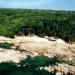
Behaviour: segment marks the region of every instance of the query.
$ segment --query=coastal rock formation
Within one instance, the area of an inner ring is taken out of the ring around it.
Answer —
[[[1,62],[12,61],[16,63],[20,62],[20,60],[27,58],[28,55],[32,57],[32,58],[38,56],[42,55],[46,56],[50,58],[55,56],[59,56],[57,57],[60,58],[62,62],[61,63],[57,63],[57,65],[50,66],[40,67],[40,69],[43,69],[49,72],[54,71],[56,71],[56,75],[61,75],[70,73],[74,75],[75,73],[75,43],[71,44],[65,43],[62,39],[58,39],[58,38],[52,41],[53,40],[49,40],[46,38],[42,38],[35,36],[30,37],[26,36],[17,36],[13,39],[1,36],[0,39],[0,43],[7,43],[12,44],[11,48],[9,49],[3,48],[1,47],[5,47],[1,45],[0,48],[1,46],[0,51],[0,64]],[[7,46],[6,44],[5,46]]]

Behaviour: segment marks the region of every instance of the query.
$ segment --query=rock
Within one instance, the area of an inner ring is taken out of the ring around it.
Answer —
[[[65,44],[65,41],[61,40],[62,39],[57,39],[56,42],[58,44]]]
[[[63,75],[63,73],[59,72],[57,72],[56,75]]]
[[[7,50],[0,52],[0,63],[3,62],[12,61],[16,63],[20,62],[21,59],[26,58],[27,58],[25,54],[21,54],[19,51],[11,50]]]

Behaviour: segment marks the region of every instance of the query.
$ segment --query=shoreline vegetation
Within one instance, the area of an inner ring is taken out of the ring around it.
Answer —
[[[59,11],[43,10],[39,10],[23,9],[0,9],[0,35],[1,35],[13,38],[16,35],[27,35],[31,34],[30,35],[34,34],[39,36],[41,37],[46,36],[44,35],[58,37],[66,41],[67,42],[74,42],[75,40],[75,12],[73,11]]]

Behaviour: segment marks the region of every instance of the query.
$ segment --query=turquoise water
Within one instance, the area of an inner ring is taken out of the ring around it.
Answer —
[[[4,43],[0,43],[0,48],[9,49],[11,49],[12,44],[10,44],[6,42]]]
[[[45,69],[40,70],[40,67],[43,67],[51,65],[56,65],[57,62],[60,62],[57,57],[49,58],[45,56],[39,56],[32,58],[29,56],[28,55],[27,59],[21,60],[20,63],[17,64],[12,62],[8,62],[0,63],[0,75],[55,75],[55,72],[51,72],[51,73],[44,70]]]
[[[50,72],[43,70],[45,69],[40,70],[40,67],[43,67],[51,65],[52,66],[57,64],[55,63],[61,63],[61,60],[57,59],[59,58],[55,56],[53,58],[49,58],[45,56],[38,56],[33,58],[29,56],[26,57],[28,58],[21,60],[18,64],[11,62],[6,62],[0,63],[0,75],[56,75],[56,71]],[[66,74],[69,75],[71,74]],[[64,73],[64,75],[65,75],[65,74]]]

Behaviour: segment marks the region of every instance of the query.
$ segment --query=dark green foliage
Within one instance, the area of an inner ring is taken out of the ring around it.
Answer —
[[[39,36],[45,36],[43,35],[54,36],[59,37],[66,41],[67,42],[71,41],[75,41],[75,12],[69,11],[58,11],[42,10],[35,10],[19,9],[0,9],[0,35],[2,35],[13,38],[16,35],[22,35],[35,34]]]
[[[6,43],[7,42],[3,43],[0,43],[0,48],[11,49],[12,44]]]

